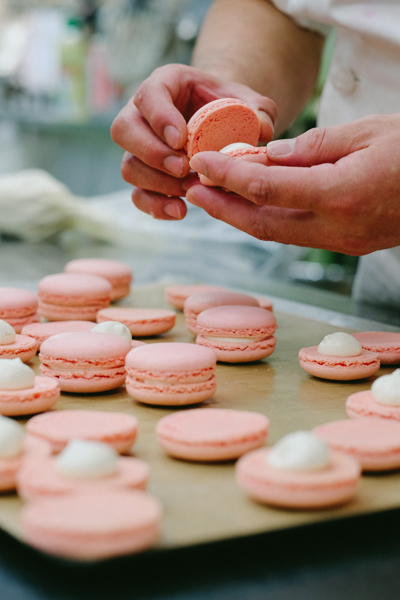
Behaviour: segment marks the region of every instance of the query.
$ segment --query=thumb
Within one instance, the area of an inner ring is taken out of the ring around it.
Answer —
[[[350,154],[362,148],[366,148],[365,136],[361,135],[360,129],[351,124],[347,124],[324,128],[313,128],[296,138],[290,139],[275,140],[267,144],[267,156],[276,164],[290,166],[297,166],[306,167],[326,163],[335,163],[341,158]]]

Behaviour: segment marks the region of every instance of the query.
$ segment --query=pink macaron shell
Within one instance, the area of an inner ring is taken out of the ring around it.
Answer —
[[[124,383],[126,374],[125,367],[125,357],[131,348],[131,343],[117,335],[91,331],[87,332],[80,332],[64,333],[52,336],[43,342],[39,356],[41,362],[40,369],[43,375],[57,380],[62,391],[90,393],[115,389]]]
[[[128,295],[130,291],[130,285],[133,279],[132,270],[128,265],[119,261],[101,258],[86,258],[82,259],[76,259],[67,263],[64,269],[66,273],[86,273],[104,277],[111,283],[112,287],[111,300],[113,301],[118,300]]]
[[[260,307],[248,306],[220,306],[205,310],[197,317],[197,328],[199,332],[195,343],[209,348],[214,351],[219,361],[232,363],[241,362],[248,362],[262,359],[271,355],[275,349],[276,339],[273,335],[277,327],[275,316],[270,312]]]
[[[165,288],[165,298],[168,303],[178,309],[183,310],[186,299],[191,295],[204,292],[219,291],[229,291],[225,288],[206,284],[195,284],[191,285],[179,284],[173,284],[175,285],[170,285]]]
[[[189,158],[202,151],[209,150],[218,151],[230,144],[237,142],[244,142],[256,147],[261,130],[257,114],[250,106],[240,100],[233,98],[224,98],[210,102],[202,107],[192,116],[187,125],[188,136],[185,148]]]
[[[236,478],[239,485],[248,493],[250,497],[262,503],[285,508],[304,509],[319,509],[343,504],[352,500],[357,491],[361,469],[359,462],[354,458],[342,452],[330,451],[330,463],[326,469],[304,471],[284,470],[273,468],[268,462],[269,448],[263,448],[249,453],[240,458],[236,465]]]
[[[34,380],[34,386],[30,388],[15,390],[0,390],[0,414],[4,416],[16,416],[29,415],[46,411],[53,407],[57,402],[60,395],[60,388],[56,380],[50,380],[46,377],[36,376]]]
[[[188,329],[193,335],[197,335],[198,331],[196,325],[198,315],[203,311],[216,306],[233,305],[238,305],[259,306],[258,302],[254,297],[244,294],[225,291],[221,292],[204,292],[192,295],[188,297],[184,304],[184,312],[186,320],[186,325]]]
[[[33,358],[36,354],[37,350],[37,344],[35,339],[26,335],[16,334],[15,341],[11,344],[6,344],[0,345],[0,359],[11,359],[20,358],[22,362],[27,362]]]
[[[141,551],[154,545],[159,538],[162,511],[159,501],[145,492],[138,490],[120,490],[116,491],[105,491],[101,494],[91,493],[68,496],[39,498],[26,504],[21,513],[21,525],[24,540],[36,548],[50,554],[71,559],[86,560],[97,560]]]
[[[400,333],[390,332],[374,332],[369,332],[353,333],[352,335],[360,342],[363,349],[376,353],[379,357],[381,364],[400,364]]]
[[[147,404],[176,406],[193,404],[201,402],[213,396],[216,390],[216,381],[215,372],[216,358],[214,353],[208,349],[204,349],[192,344],[175,342],[177,343],[152,344],[133,349],[126,357],[126,367],[127,371],[126,388],[128,392],[134,399]]]
[[[42,278],[38,284],[39,306],[39,312],[42,316],[51,321],[64,320],[84,320],[95,321],[97,312],[101,309],[109,306],[111,299],[112,286],[105,278],[95,275],[76,273],[59,273]]]
[[[156,429],[157,438],[160,444],[167,453],[174,457],[187,460],[211,462],[233,460],[247,452],[263,446],[267,437],[269,422],[265,416],[259,413],[213,408],[200,408],[173,413],[161,419],[158,423]]]
[[[357,356],[344,357],[324,355],[318,352],[318,346],[314,346],[301,349],[299,353],[300,366],[305,371],[311,375],[324,379],[339,380],[353,380],[366,378],[372,375],[378,371],[380,367],[379,357],[374,353],[364,350]]]
[[[15,489],[17,484],[17,475],[25,463],[30,460],[36,460],[39,458],[47,457],[51,455],[51,446],[43,440],[36,439],[29,435],[25,435],[23,443],[23,450],[18,454],[11,457],[0,457],[0,492],[10,491]]]
[[[262,164],[265,166],[270,166],[275,164],[269,160],[266,147],[264,146],[261,147],[254,146],[245,148],[235,149],[223,152],[228,155],[236,159],[242,160],[246,160],[250,162]],[[199,176],[200,182],[204,185],[208,186],[213,187],[215,186],[214,182],[204,175],[200,174]]]
[[[93,441],[101,441],[110,445],[121,454],[129,452],[137,437],[138,423],[136,417],[124,413],[82,410],[64,410],[50,412],[31,418],[27,424],[27,433],[51,444],[54,453],[59,453],[71,439],[81,439]]]
[[[117,321],[126,325],[131,332],[133,336],[152,336],[161,334],[167,332],[175,325],[176,315],[174,311],[166,309],[136,308],[111,307],[100,311],[97,315],[97,322],[100,323],[108,321]]]
[[[30,500],[37,497],[59,495],[66,495],[93,492],[100,494],[106,491],[122,489],[146,489],[149,477],[149,467],[143,460],[131,457],[119,457],[117,463],[117,469],[115,473],[102,477],[91,478],[75,477],[68,477],[59,472],[56,457],[51,456],[25,462],[18,472],[17,477],[17,490],[20,497],[25,500]]]
[[[367,419],[352,419],[336,421],[320,425],[313,429],[313,433],[325,441],[331,449],[345,452],[356,458],[360,463],[364,471],[380,471],[391,470],[400,468],[400,423],[392,420],[386,420],[378,418],[369,418]]]
[[[353,418],[372,417],[379,417],[383,419],[393,419],[400,422],[400,406],[391,405],[387,405],[380,403],[375,400],[371,391],[367,390],[354,393],[349,396],[346,401],[346,411],[349,417]]]
[[[26,324],[39,321],[38,308],[38,299],[36,295],[28,290],[18,288],[0,287],[0,319],[6,321],[15,329],[16,333],[21,333],[22,327]]]
[[[76,320],[78,321],[71,320],[67,321],[55,321],[44,323],[36,323],[24,326],[21,334],[29,336],[35,339],[37,344],[38,350],[40,350],[41,344],[47,339],[53,335],[56,335],[60,333],[66,333],[84,331],[90,331],[93,329],[94,325],[93,321]]]

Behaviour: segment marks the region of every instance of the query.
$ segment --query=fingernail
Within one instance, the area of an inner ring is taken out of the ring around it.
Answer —
[[[170,203],[165,205],[163,210],[166,215],[175,219],[182,219],[181,211],[179,205],[176,203]]]
[[[178,129],[173,126],[169,125],[167,125],[164,130],[164,136],[167,143],[170,147],[175,149],[179,148],[180,142],[180,134],[178,130]]]
[[[196,156],[195,156],[190,160],[190,164],[189,162],[191,168],[198,173],[204,174],[205,176],[206,172],[205,166],[204,164],[200,158]]]
[[[281,139],[283,140],[278,140],[267,143],[267,151],[270,156],[283,156],[291,153],[294,149],[296,140],[294,139]]]
[[[172,174],[178,177],[182,176],[184,167],[183,163],[183,159],[177,156],[169,155],[164,161],[164,165],[167,170]]]

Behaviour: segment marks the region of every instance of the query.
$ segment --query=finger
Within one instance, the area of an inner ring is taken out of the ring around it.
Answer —
[[[132,201],[138,209],[152,216],[153,218],[161,220],[181,220],[187,215],[187,208],[185,203],[182,199],[174,197],[169,198],[163,195],[150,192],[135,187],[132,194]]]
[[[189,163],[185,152],[181,151],[172,151],[152,130],[133,105],[127,105],[114,122],[111,129],[112,139],[128,152],[136,157],[144,163],[154,168],[170,174],[176,177],[182,177],[186,176],[189,170]]]
[[[338,252],[346,252],[350,248],[353,241],[347,236],[341,236],[331,223],[317,214],[309,211],[255,205],[236,195],[200,185],[191,188],[187,194],[187,200],[196,206],[203,208],[209,215],[253,236],[264,241],[273,241],[300,246],[320,248]]]
[[[187,190],[198,178],[196,174],[192,172],[184,178],[177,178],[152,168],[145,164],[136,157],[128,153],[125,153],[121,165],[121,173],[124,180],[133,185],[140,188],[171,196],[184,196]]]
[[[278,164],[294,166],[308,166],[326,163],[335,163],[341,158],[355,152],[363,149],[368,146],[367,138],[371,136],[372,123],[365,118],[351,123],[325,128],[314,128],[294,139],[274,140],[267,145],[267,153],[271,160]]]
[[[329,200],[337,190],[338,182],[342,183],[340,177],[333,177],[341,171],[333,165],[322,165],[309,168],[297,168],[281,166],[266,166],[236,159],[216,152],[202,152],[195,155],[190,162],[191,167],[198,173],[205,176],[217,185],[234,192],[255,204],[276,206],[296,209],[325,211],[329,206]]]

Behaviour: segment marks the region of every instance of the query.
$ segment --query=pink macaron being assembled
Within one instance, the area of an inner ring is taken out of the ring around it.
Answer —
[[[133,277],[132,270],[129,266],[122,262],[115,260],[100,258],[83,258],[72,260],[66,264],[64,270],[68,273],[84,273],[103,277],[109,281],[112,286],[111,300],[114,301],[124,298],[130,293],[130,288]]]
[[[325,442],[310,432],[298,431],[286,436],[271,448],[265,448],[253,451],[242,456],[236,464],[236,478],[239,485],[251,498],[259,502],[278,507],[298,509],[320,509],[343,504],[352,500],[356,494],[360,477],[361,467],[357,459],[345,453],[331,450]]]
[[[379,357],[381,365],[389,365],[400,364],[400,333],[390,332],[361,332],[352,334],[360,343],[363,349],[369,351],[376,353]]]
[[[38,351],[39,351],[42,343],[51,336],[63,333],[67,333],[85,331],[91,331],[94,325],[93,321],[77,320],[73,320],[69,321],[55,321],[39,323],[34,323],[23,327],[22,334],[35,339]]]
[[[13,359],[0,359],[0,414],[7,416],[18,416],[34,414],[48,410],[55,405],[60,395],[60,388],[56,380],[50,380],[45,377],[35,376],[35,372],[27,365],[22,362],[20,358]]]
[[[145,404],[179,406],[199,403],[213,396],[216,390],[216,378],[215,374],[216,360],[215,354],[211,350],[197,346],[193,344],[176,342],[151,344],[133,349],[129,353],[126,358],[126,367],[127,371],[126,388],[132,398]]]
[[[0,318],[10,324],[19,335],[24,326],[30,323],[39,322],[40,318],[38,312],[38,299],[36,295],[28,290],[18,288],[0,287]]]
[[[265,146],[258,147],[253,145],[241,142],[240,142],[230,144],[219,150],[222,154],[228,155],[236,159],[243,160],[250,162],[263,164],[265,166],[270,166],[274,164],[268,157],[267,150]],[[214,182],[204,175],[200,174],[199,178],[201,183],[207,186],[215,186]]]
[[[313,430],[314,434],[325,441],[332,450],[338,450],[346,453],[356,458],[361,464],[363,471],[386,471],[400,468],[400,423],[393,419],[369,418],[340,420],[317,426]]]
[[[176,319],[176,315],[175,311],[166,309],[138,308],[112,307],[99,311],[97,315],[97,322],[100,323],[108,321],[117,321],[125,325],[130,331],[133,336],[144,337],[159,335],[171,330],[175,324]]]
[[[112,286],[105,278],[95,275],[79,273],[61,273],[47,276],[40,280],[38,287],[39,303],[39,313],[49,321],[82,320],[95,321],[97,312],[110,304],[112,292]]]
[[[138,420],[132,415],[114,412],[83,410],[62,410],[53,411],[32,417],[27,424],[27,432],[31,436],[45,441],[50,444],[54,453],[60,452],[71,440],[76,439],[103,442],[108,444],[121,454],[128,453],[131,449],[136,440],[138,428]]]
[[[140,490],[119,490],[117,491],[105,491],[100,494],[96,492],[56,497],[45,497],[30,501],[23,507],[21,515],[21,526],[23,538],[27,543],[44,552],[69,559],[88,561],[103,559],[138,552],[155,545],[159,537],[162,511],[159,501],[148,493]]]
[[[145,489],[149,478],[149,467],[143,460],[131,457],[121,457],[110,445],[103,442],[73,439],[67,445],[57,456],[47,456],[25,462],[17,474],[17,488],[19,496],[26,500],[46,496],[55,496],[94,492],[100,494],[106,491],[129,489]]]
[[[188,297],[194,294],[206,292],[223,291],[230,291],[225,288],[207,284],[194,284],[190,285],[184,284],[175,284],[166,286],[165,291],[165,298],[168,303],[179,310],[183,310],[184,304]]]
[[[25,335],[17,334],[12,326],[7,322],[3,320],[0,320],[0,359],[4,358],[7,359],[20,358],[23,362],[27,362],[33,358],[36,354],[37,344],[35,339]]]
[[[205,310],[216,306],[235,305],[259,306],[258,301],[253,297],[245,294],[226,291],[224,292],[204,292],[195,294],[188,297],[184,305],[184,312],[186,320],[186,326],[191,333],[196,336],[198,332],[196,325],[198,315]]]
[[[372,384],[371,389],[354,393],[349,396],[346,401],[346,411],[348,415],[353,418],[366,417],[379,417],[385,419],[392,419],[400,421],[400,369],[397,369],[390,374],[379,377]]]
[[[131,349],[131,344],[120,336],[111,334],[90,331],[86,332],[63,333],[51,337],[43,342],[39,355],[41,372],[45,377],[55,379],[58,383],[62,391],[80,393],[95,393],[115,389],[124,384],[126,374],[125,367],[125,357]]]
[[[177,458],[193,461],[211,462],[233,460],[250,451],[263,446],[267,438],[269,422],[264,415],[254,412],[214,408],[198,408],[173,413],[162,418],[157,424],[156,431],[158,441],[167,454]]]
[[[276,339],[273,335],[277,328],[276,318],[271,312],[256,306],[219,306],[202,311],[197,318],[197,328],[199,332],[196,339],[196,344],[211,349],[215,354],[218,361],[235,363],[255,361],[265,358],[273,353],[276,343]]]
[[[222,98],[210,102],[199,109],[190,119],[187,125],[187,136],[186,151],[189,159],[198,152],[209,150],[219,151],[230,143],[244,142],[256,147],[259,139],[261,129],[257,114],[253,109],[244,102],[235,98]]]
[[[338,380],[355,380],[365,378],[374,374],[379,370],[380,364],[378,354],[362,349],[360,342],[353,336],[344,332],[336,332],[325,336],[320,345],[301,349],[299,353],[300,365],[304,371],[314,376],[325,379]]]

